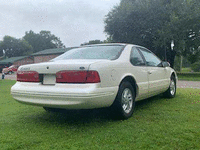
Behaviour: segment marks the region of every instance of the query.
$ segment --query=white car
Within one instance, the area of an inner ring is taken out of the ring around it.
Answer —
[[[20,66],[17,72],[17,80],[16,84],[12,86],[11,91],[13,98],[22,103],[41,106],[46,110],[51,111],[58,109],[89,109],[105,107],[110,107],[116,114],[116,115],[122,119],[126,119],[132,116],[135,103],[135,101],[142,100],[161,93],[170,98],[174,97],[176,93],[176,88],[177,76],[175,71],[169,67],[169,63],[163,62],[150,51],[143,47],[137,45],[116,43],[114,44],[102,44],[85,46],[78,48],[72,49],[52,60],[44,63],[32,64]]]

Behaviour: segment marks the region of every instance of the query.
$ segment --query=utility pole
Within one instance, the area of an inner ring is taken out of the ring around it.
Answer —
[[[182,72],[182,66],[183,56],[181,54],[180,59],[181,59],[180,62],[180,72]]]

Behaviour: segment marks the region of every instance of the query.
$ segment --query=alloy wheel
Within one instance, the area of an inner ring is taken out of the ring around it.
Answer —
[[[122,107],[125,113],[127,113],[127,114],[131,112],[133,105],[133,98],[131,90],[128,88],[124,89],[124,90],[122,94]]]

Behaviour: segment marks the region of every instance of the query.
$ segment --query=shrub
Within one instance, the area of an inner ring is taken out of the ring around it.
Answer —
[[[191,66],[192,70],[195,72],[200,72],[200,60],[199,62],[193,63]]]

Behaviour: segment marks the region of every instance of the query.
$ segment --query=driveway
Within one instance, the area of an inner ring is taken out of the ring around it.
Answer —
[[[180,81],[182,80],[178,81],[177,87],[180,88],[196,88],[200,89],[200,81]],[[5,79],[16,80],[16,74],[11,74],[13,75],[5,75]],[[2,75],[0,72],[0,77],[1,79]]]
[[[200,89],[200,81],[178,81],[178,85],[177,83],[178,88],[191,88]]]

